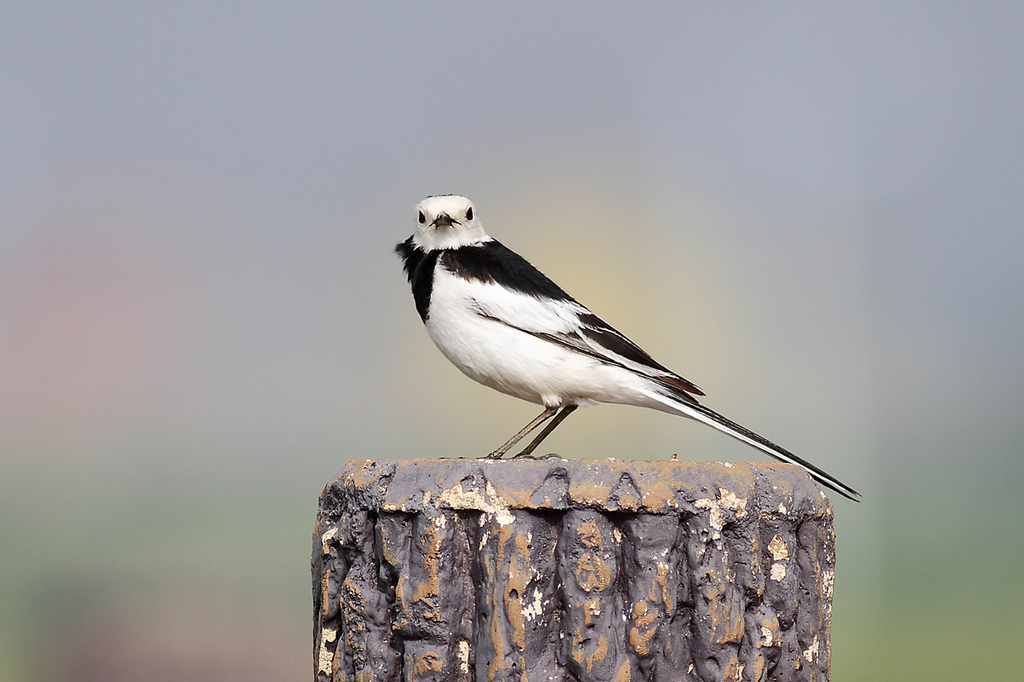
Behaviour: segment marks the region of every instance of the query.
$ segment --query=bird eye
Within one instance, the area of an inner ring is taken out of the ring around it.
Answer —
[[[466,220],[468,221],[472,221],[473,219],[473,208],[471,205],[466,211]]]
[[[420,224],[425,224],[426,220],[425,214],[421,211],[419,211],[418,214],[418,220]]]

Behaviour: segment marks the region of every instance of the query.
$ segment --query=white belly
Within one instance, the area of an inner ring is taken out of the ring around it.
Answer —
[[[646,380],[629,371],[603,362],[481,315],[474,304],[473,287],[467,281],[452,275],[439,266],[435,274],[429,316],[425,324],[428,334],[444,355],[469,377],[489,387],[527,401],[552,407],[570,404],[586,405],[601,402],[636,404],[648,402],[639,391]]]

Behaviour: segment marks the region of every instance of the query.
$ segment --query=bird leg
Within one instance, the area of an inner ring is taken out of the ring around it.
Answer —
[[[545,438],[570,414],[577,409],[578,405],[572,404],[564,406],[561,411],[544,429],[523,451],[515,455],[514,458],[525,456],[528,457]]]
[[[544,411],[517,433],[507,442],[499,448],[485,457],[488,459],[499,459],[510,449],[532,431],[545,421],[555,415],[557,408],[553,407],[546,407]]]

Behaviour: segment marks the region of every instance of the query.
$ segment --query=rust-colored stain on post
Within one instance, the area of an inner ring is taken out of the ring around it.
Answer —
[[[317,681],[572,682],[828,680],[830,653],[829,635],[835,552],[831,504],[801,469],[781,464],[714,464],[667,461],[571,461],[556,459],[501,461],[461,460],[352,461],[323,491],[313,539],[314,676]]]

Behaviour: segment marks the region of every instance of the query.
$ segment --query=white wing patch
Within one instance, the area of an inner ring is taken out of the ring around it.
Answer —
[[[469,281],[456,278],[465,285],[464,293],[469,300],[471,306],[480,314],[526,332],[538,334],[569,334],[578,331],[581,325],[580,316],[589,313],[585,307],[575,302],[544,299],[512,290],[492,282]]]

